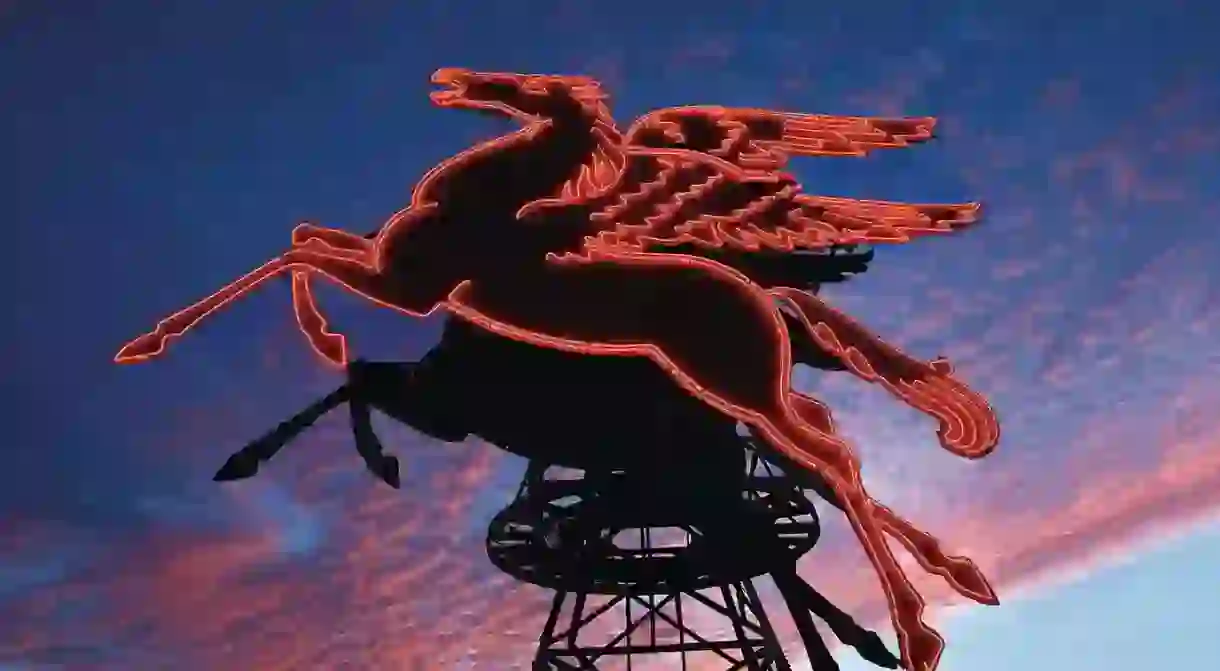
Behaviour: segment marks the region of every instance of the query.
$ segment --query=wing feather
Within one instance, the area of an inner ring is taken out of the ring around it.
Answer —
[[[625,145],[654,149],[684,149],[703,153],[720,159],[750,174],[773,172],[783,169],[791,156],[863,156],[876,149],[900,148],[931,139],[937,121],[931,117],[893,118],[803,114],[761,109],[714,106],[686,106],[659,109],[642,116],[632,123],[624,135]]]
[[[969,226],[978,219],[979,204],[917,204],[806,195],[793,177],[778,172],[755,177],[736,171],[725,171],[694,150],[636,149],[629,159],[628,172],[617,191],[593,206],[589,219],[593,227],[583,246],[586,253],[636,252],[693,245],[706,248],[727,248],[753,252],[764,250],[789,252],[849,245],[909,242],[912,238],[946,234]]]

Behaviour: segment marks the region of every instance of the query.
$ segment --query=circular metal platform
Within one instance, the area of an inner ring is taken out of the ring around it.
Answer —
[[[488,529],[487,554],[495,567],[519,580],[551,589],[597,594],[655,594],[728,585],[766,574],[793,561],[816,545],[820,532],[816,511],[806,494],[783,475],[759,473],[753,468],[736,492],[702,492],[670,487],[654,478],[642,480],[620,473],[564,479],[528,476],[516,499],[492,519]]]

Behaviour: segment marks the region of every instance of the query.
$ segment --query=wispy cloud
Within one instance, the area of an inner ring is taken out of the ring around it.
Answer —
[[[1220,345],[1219,242],[1220,203],[1201,176],[1215,173],[1220,134],[1204,109],[1214,108],[1216,89],[1189,73],[1167,83],[1159,97],[1118,111],[1094,107],[1089,77],[1068,70],[1019,84],[978,75],[945,47],[912,43],[877,68],[889,77],[845,88],[810,111],[944,114],[944,139],[916,169],[893,158],[876,193],[854,163],[808,187],[904,198],[911,172],[927,170],[952,198],[981,198],[989,218],[976,233],[903,249],[882,249],[870,274],[827,294],[829,299],[920,356],[949,355],[969,382],[993,398],[1006,431],[999,452],[981,463],[955,461],[936,447],[930,423],[876,389],[840,375],[801,375],[801,383],[830,402],[845,433],[861,451],[871,491],[958,551],[975,557],[996,582],[1001,598],[1075,571],[1220,510]],[[404,460],[404,490],[393,493],[362,473],[341,421],[325,420],[255,480],[230,486],[156,487],[123,483],[133,519],[109,528],[36,510],[0,516],[0,663],[35,663],[84,671],[151,668],[260,670],[522,668],[528,660],[547,608],[548,594],[498,575],[484,557],[483,532],[490,511],[507,502],[504,474],[520,467],[484,444],[440,445],[391,427],[382,436]],[[821,74],[799,36],[760,49],[732,40],[673,40],[654,83],[717,86],[691,77],[770,55],[770,93],[805,104]],[[223,404],[183,410],[168,450],[147,455],[150,464],[196,473],[224,459],[214,446],[239,442],[280,411],[264,389],[236,389]],[[880,623],[884,606],[871,569],[838,514],[825,512],[826,539],[801,564],[806,577],[851,612]],[[288,390],[315,389],[329,383],[299,371],[281,345],[296,334],[277,333],[259,374]],[[626,88],[639,73],[628,44],[584,64]],[[965,18],[953,33],[962,45],[1015,44],[992,24]],[[943,585],[911,570],[937,605],[959,604]],[[1023,108],[997,110],[988,100],[1021,85]],[[825,37],[834,48],[848,43],[849,25]],[[795,638],[778,616],[786,641]]]

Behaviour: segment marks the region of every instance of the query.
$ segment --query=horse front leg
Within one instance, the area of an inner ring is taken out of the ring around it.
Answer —
[[[343,335],[329,330],[327,320],[318,305],[308,273],[294,270],[291,274],[293,310],[300,330],[306,337],[312,349],[325,361],[334,363],[345,359],[346,341]],[[292,230],[292,245],[294,249],[312,249],[325,252],[333,256],[361,260],[375,267],[376,245],[374,239],[359,236],[343,230],[319,226],[303,221]]]
[[[132,340],[121,348],[114,358],[116,363],[134,363],[144,361],[163,354],[171,341],[184,335],[211,315],[254,290],[268,280],[284,272],[299,271],[324,276],[351,291],[383,306],[397,307],[391,297],[395,291],[367,260],[354,258],[347,253],[307,247],[294,249],[268,261],[261,266],[216,291],[207,297],[161,320],[153,330]],[[339,345],[327,352],[328,358],[338,365],[346,365],[346,347],[340,340]],[[403,313],[414,314],[403,308],[399,308]]]
[[[371,408],[381,402],[385,392],[381,383],[388,373],[396,376],[402,364],[393,363],[377,363],[355,360],[348,367],[348,382],[233,454],[229,458],[212,479],[218,482],[240,480],[256,475],[261,465],[271,459],[285,446],[310,427],[326,413],[344,403],[349,405],[350,420],[357,450],[368,470],[385,483],[395,488],[400,486],[399,464],[397,458],[385,454],[371,423]]]
[[[349,404],[351,426],[357,451],[363,460],[368,470],[379,479],[395,489],[399,489],[401,482],[399,461],[395,456],[384,454],[384,448],[372,425],[370,404],[365,400],[356,396]]]
[[[409,372],[404,373],[404,364],[355,360],[348,367],[349,383],[355,391],[349,405],[349,415],[356,450],[364,462],[367,470],[383,482],[397,490],[401,484],[400,465],[396,456],[384,454],[384,447],[372,426],[371,408],[384,408],[395,392],[410,383]]]
[[[213,481],[224,482],[245,479],[256,475],[261,465],[271,459],[285,446],[314,424],[319,419],[331,410],[350,400],[352,392],[350,384],[345,384],[274,428],[266,434],[248,444],[230,456],[213,477]]]

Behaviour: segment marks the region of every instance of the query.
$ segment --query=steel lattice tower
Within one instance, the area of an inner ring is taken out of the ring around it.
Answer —
[[[644,668],[648,662],[662,662],[665,668],[686,668],[694,660],[718,659],[719,665],[699,665],[699,669],[791,670],[752,578],[771,574],[788,604],[800,603],[806,616],[810,607],[797,593],[789,594],[797,558],[815,546],[820,532],[817,515],[804,490],[751,451],[744,451],[736,486],[708,492],[706,487],[684,487],[672,482],[675,474],[616,472],[572,474],[532,462],[513,502],[494,517],[489,527],[487,549],[490,560],[510,577],[555,591],[550,612],[543,629],[533,664],[534,670]],[[817,635],[810,659],[830,659]]]

